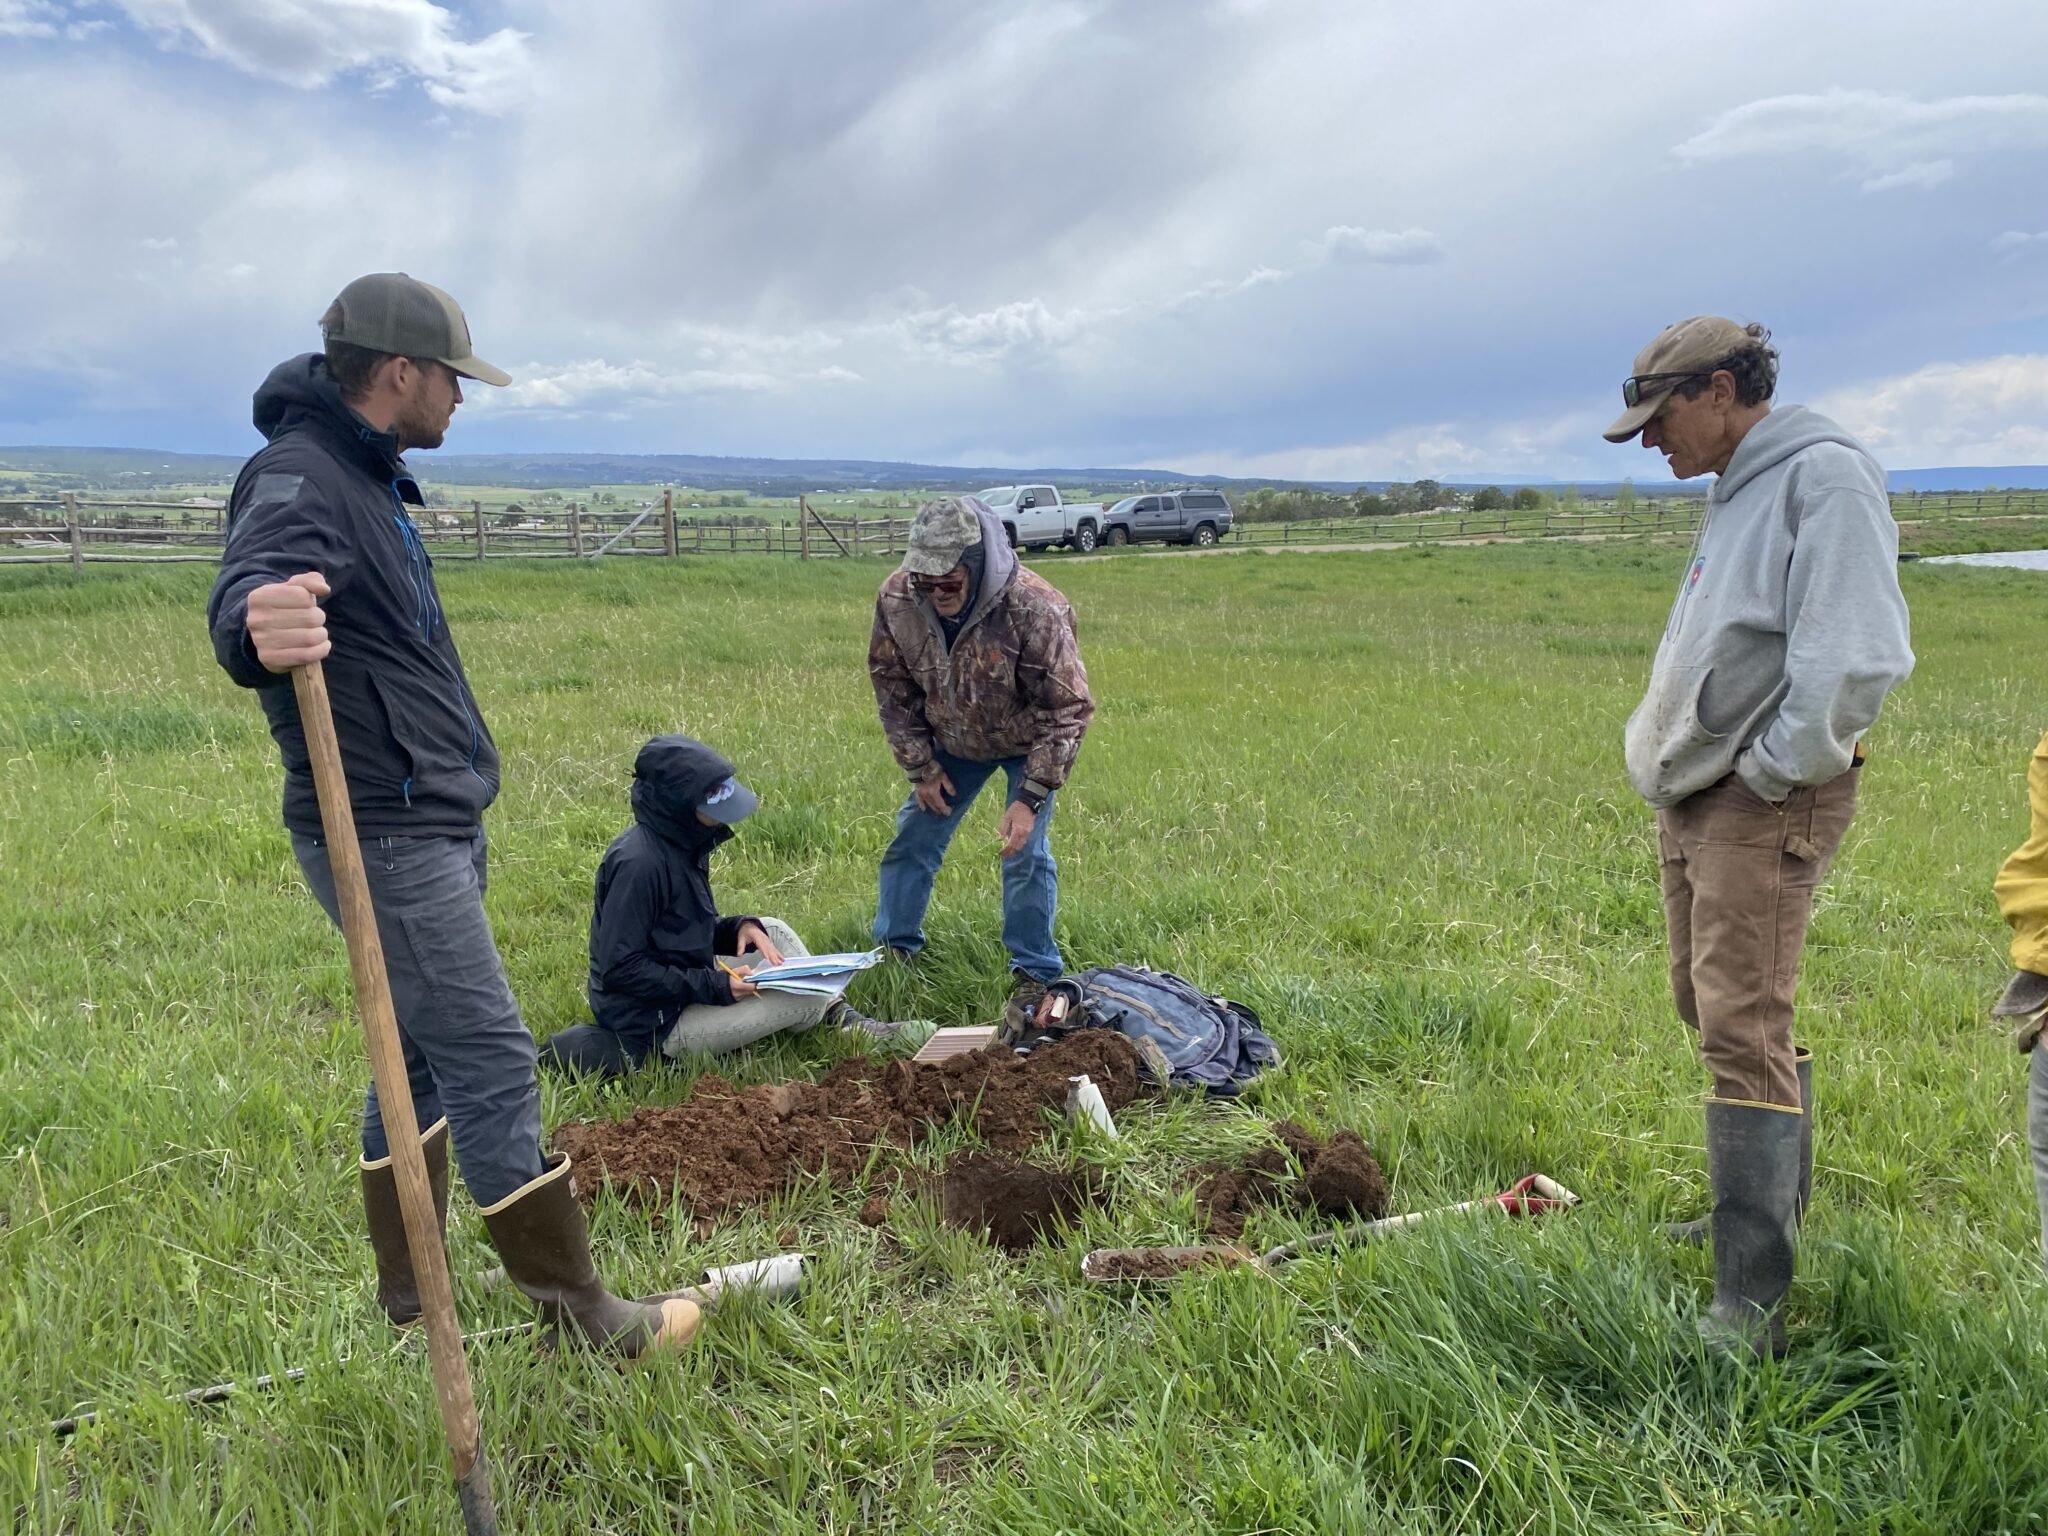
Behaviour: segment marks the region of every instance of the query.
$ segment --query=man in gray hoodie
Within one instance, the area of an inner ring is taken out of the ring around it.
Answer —
[[[1604,435],[1662,451],[1676,478],[1717,475],[1642,701],[1626,724],[1626,766],[1633,786],[1655,810],[1675,1001],[1714,1080],[1705,1108],[1712,1217],[1672,1229],[1676,1238],[1713,1241],[1716,1296],[1699,1329],[1710,1342],[1736,1353],[1784,1353],[1783,1305],[1812,1176],[1812,1058],[1792,1041],[1794,987],[1815,891],[1854,814],[1864,733],[1913,665],[1906,606],[1896,577],[1897,535],[1882,467],[1837,425],[1802,406],[1771,411],[1778,361],[1763,327],[1701,316],[1667,328],[1641,352],[1623,390],[1626,409]]]

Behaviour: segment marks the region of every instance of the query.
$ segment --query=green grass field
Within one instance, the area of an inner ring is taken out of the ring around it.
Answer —
[[[1290,1058],[1248,1108],[1366,1134],[1406,1211],[1488,1192],[1541,1168],[1587,1197],[1565,1217],[1448,1224],[1269,1275],[1213,1272],[1137,1297],[1077,1280],[1087,1246],[1193,1238],[1181,1169],[1253,1137],[1247,1107],[1181,1101],[1128,1111],[1116,1149],[1050,1148],[1103,1161],[1114,1198],[1065,1244],[1012,1261],[900,1198],[883,1234],[855,1222],[861,1188],[811,1188],[709,1236],[602,1201],[592,1217],[604,1269],[619,1288],[645,1292],[771,1249],[790,1226],[817,1262],[800,1299],[722,1311],[682,1362],[631,1374],[502,1342],[470,1357],[508,1532],[2024,1532],[2048,1529],[2048,1313],[2022,1129],[2023,1062],[1982,1014],[2005,969],[1989,878],[2026,823],[2022,771],[2043,722],[2032,636],[2048,625],[2048,581],[2013,572],[1907,567],[1921,667],[1874,731],[1863,808],[1819,904],[1803,985],[1803,1037],[1817,1053],[1818,1172],[1783,1365],[1735,1370],[1689,1342],[1709,1263],[1652,1232],[1704,1206],[1698,1068],[1668,1002],[1650,820],[1621,777],[1619,732],[1644,677],[1684,550],[1627,545],[1100,562],[1061,569],[1102,707],[1055,825],[1069,963],[1148,961],[1259,1007]],[[276,817],[279,773],[256,707],[214,668],[202,628],[208,569],[0,573],[0,949],[0,1518],[31,1532],[447,1532],[458,1524],[425,1361],[396,1347],[372,1303],[353,1164],[362,1057],[341,945],[303,890]],[[578,1018],[591,881],[643,737],[679,727],[718,743],[765,798],[716,871],[726,905],[786,915],[816,947],[860,945],[900,784],[875,725],[863,664],[870,597],[883,565],[747,560],[443,567],[446,606],[506,759],[489,903],[516,990],[537,1033]],[[938,887],[928,968],[877,977],[855,1001],[959,1023],[991,1018],[1003,996],[993,804],[977,808]],[[664,1066],[624,1085],[544,1088],[548,1123],[683,1098],[690,1074]],[[470,1327],[523,1320],[524,1303],[468,1279],[493,1261],[474,1210],[458,1197],[451,1248]],[[803,1038],[721,1063],[744,1081],[820,1071],[842,1044]],[[306,1365],[304,1383],[205,1410],[164,1404],[165,1392]],[[67,1442],[42,1427],[83,1404],[104,1418]],[[1255,1240],[1304,1230],[1274,1215]]]

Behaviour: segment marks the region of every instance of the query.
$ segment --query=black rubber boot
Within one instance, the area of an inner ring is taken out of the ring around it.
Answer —
[[[1795,1214],[1795,1226],[1803,1226],[1804,1217],[1810,1205],[1814,1159],[1814,1106],[1812,1072],[1813,1064],[1812,1053],[1804,1048],[1797,1048],[1795,1062],[1802,1108],[1802,1123],[1799,1144],[1799,1173]]]
[[[541,1309],[544,1321],[560,1331],[569,1328],[596,1347],[632,1360],[683,1346],[695,1334],[701,1315],[697,1304],[682,1298],[647,1304],[613,1296],[600,1281],[590,1252],[587,1227],[570,1182],[571,1163],[563,1153],[549,1153],[545,1173],[481,1213],[508,1276]]]
[[[1787,1346],[1781,1307],[1793,1275],[1805,1113],[1788,1108],[1709,1098],[1706,1102],[1706,1143],[1715,1202],[1710,1232],[1715,1267],[1715,1294],[1710,1308],[1697,1323],[1702,1337],[1728,1355],[1782,1357]]]
[[[360,1171],[367,1226],[377,1270],[377,1300],[389,1319],[400,1327],[416,1324],[422,1313],[415,1274],[405,1235],[392,1156],[377,1160],[361,1160]],[[444,1248],[449,1204],[448,1123],[445,1116],[421,1134],[421,1142]]]
[[[1813,1124],[1812,1053],[1804,1047],[1797,1047],[1795,1064],[1804,1118],[1800,1150],[1800,1176],[1797,1207],[1797,1219],[1801,1224],[1810,1202],[1813,1161]],[[1707,1241],[1710,1227],[1710,1217],[1702,1217],[1683,1222],[1665,1224],[1663,1231],[1670,1240],[1690,1247],[1704,1247]]]

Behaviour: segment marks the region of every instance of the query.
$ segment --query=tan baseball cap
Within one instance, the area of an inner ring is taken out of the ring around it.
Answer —
[[[1744,348],[1758,344],[1760,333],[1736,321],[1716,316],[1697,316],[1669,326],[1637,354],[1630,378],[1624,384],[1624,397],[1627,408],[1603,434],[1610,443],[1628,442],[1640,432],[1680,384],[1708,373]]]
[[[474,355],[468,327],[461,308],[447,292],[402,273],[374,273],[349,282],[332,306],[339,311],[339,322],[324,328],[324,337],[381,353],[441,361],[461,376],[497,386],[509,385],[511,376]]]

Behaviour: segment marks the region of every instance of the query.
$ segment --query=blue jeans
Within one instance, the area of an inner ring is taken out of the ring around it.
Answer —
[[[463,1181],[479,1206],[494,1204],[542,1174],[541,1127],[535,1045],[510,991],[483,906],[488,845],[480,827],[472,836],[378,837],[360,841],[418,1125],[424,1131],[445,1115]],[[293,850],[315,896],[332,921],[340,923],[326,840],[293,834]],[[363,1157],[374,1162],[390,1154],[374,1081],[363,1108],[361,1142]]]
[[[1026,760],[1022,757],[995,762],[968,761],[940,752],[936,760],[954,785],[950,814],[943,817],[922,809],[913,793],[898,813],[896,834],[882,860],[879,875],[879,906],[872,933],[876,941],[915,954],[924,947],[923,921],[936,876],[954,834],[984,784],[1000,768],[1006,776],[1011,800],[1024,776]],[[1048,795],[1024,848],[1002,862],[1003,940],[1015,969],[1046,983],[1056,979],[1064,969],[1053,931],[1057,900],[1057,868],[1049,843],[1055,796]]]

